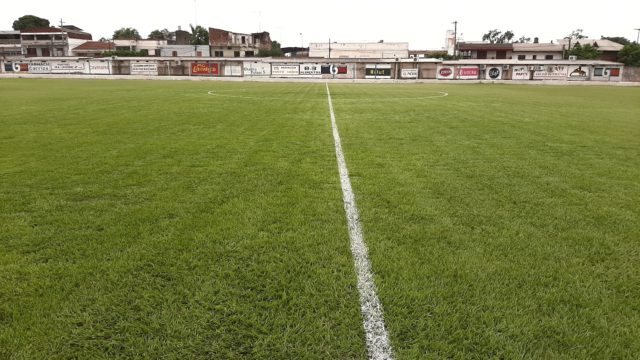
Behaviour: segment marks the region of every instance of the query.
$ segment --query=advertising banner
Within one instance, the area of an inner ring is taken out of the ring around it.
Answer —
[[[348,73],[348,69],[346,65],[322,65],[321,68],[321,74],[330,75],[346,74]]]
[[[85,73],[90,74],[107,75],[112,73],[112,63],[111,61],[89,60],[86,69]]]
[[[243,62],[243,68],[244,76],[267,76],[271,75],[271,65],[267,63],[253,62]]]
[[[413,79],[417,79],[418,77],[418,69],[402,69],[401,72],[401,76],[402,78]]]
[[[454,66],[440,65],[437,67],[436,74],[436,78],[439,79],[454,79],[455,70]]]
[[[66,74],[75,73],[85,73],[85,61],[53,61],[50,63],[51,69],[51,73],[62,73]]]
[[[462,66],[459,68],[458,79],[466,80],[477,79],[478,79],[479,75],[480,72],[478,67],[476,66]]]
[[[29,64],[29,73],[38,74],[46,74],[51,73],[51,66],[49,62],[47,61],[35,61],[30,63]]]
[[[317,64],[301,64],[300,67],[300,75],[307,77],[321,77],[322,74],[321,65]]]
[[[529,80],[530,78],[530,71],[529,71],[527,66],[514,66],[512,72],[512,80]]]
[[[131,71],[130,70],[131,75],[158,75],[158,70],[157,63],[153,62],[152,63],[148,62],[132,62],[130,67]]]
[[[556,80],[560,79],[564,80],[568,75],[568,67],[563,65],[546,65],[542,66],[536,66],[536,70],[534,72],[533,78],[537,80]]]
[[[488,66],[486,70],[486,79],[489,80],[498,80],[502,79],[502,67],[500,66]]]
[[[367,64],[365,68],[365,78],[372,79],[391,79],[391,64]]]
[[[219,75],[219,64],[215,63],[191,63],[191,75],[198,76],[215,76]]]
[[[271,71],[272,75],[273,76],[296,77],[300,75],[300,69],[298,65],[272,65]]]
[[[578,65],[580,66],[569,66],[568,69],[568,79],[571,80],[587,80],[589,76],[589,68],[588,66],[584,66]]]
[[[242,65],[237,65],[225,64],[224,67],[224,76],[235,76],[237,77],[242,76]]]

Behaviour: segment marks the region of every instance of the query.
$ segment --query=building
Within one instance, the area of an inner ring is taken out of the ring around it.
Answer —
[[[210,57],[210,47],[207,45],[167,45],[163,47],[162,46],[160,56],[165,57]]]
[[[602,39],[558,39],[559,44],[563,46],[567,50],[573,49],[578,43],[582,46],[586,45],[590,45],[598,50],[603,54],[597,59],[608,61],[617,61],[618,57],[618,53],[622,50],[624,46],[618,43],[614,42],[610,40]]]
[[[22,52],[28,57],[70,56],[71,50],[92,39],[91,35],[74,26],[70,25],[58,28],[52,27],[45,27],[23,30],[20,35],[21,39]]]
[[[19,58],[23,57],[21,45],[21,39],[19,31],[0,31],[0,58],[5,59],[10,59]]]
[[[105,52],[114,51],[115,49],[115,44],[110,41],[87,41],[71,50],[71,56],[82,57],[95,57]]]
[[[218,57],[253,57],[257,55],[260,50],[271,50],[272,42],[268,32],[263,32],[247,34],[243,33],[236,33],[225,30],[214,28],[209,28],[209,41],[211,56]]]
[[[564,49],[562,45],[550,43],[513,43],[513,58],[519,60],[559,60],[563,59],[563,53]]]
[[[340,43],[336,42],[312,43],[309,44],[309,57],[314,58],[367,58],[390,59],[400,59],[409,57],[409,44],[406,42],[385,42],[382,41],[374,43],[370,42],[354,43]]]
[[[458,52],[462,58],[469,59],[509,59],[513,58],[513,43],[507,43],[501,44],[482,42],[460,42],[458,45]]]

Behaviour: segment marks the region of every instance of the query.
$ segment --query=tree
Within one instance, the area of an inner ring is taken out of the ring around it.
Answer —
[[[582,39],[587,38],[587,36],[582,34],[583,30],[584,29],[577,29],[573,31],[566,37],[564,38],[578,39]]]
[[[161,30],[158,29],[154,30],[148,35],[148,39],[157,40],[174,40],[175,38],[175,32],[171,32],[167,29],[166,28]]]
[[[500,44],[507,43],[511,41],[515,35],[511,30],[508,30],[503,33],[497,29],[493,29],[484,34],[482,38],[483,41],[488,41],[493,44],[496,43]]]
[[[280,43],[276,41],[272,41],[271,49],[267,50],[263,49],[260,49],[257,56],[260,57],[279,57],[283,56],[283,52],[282,52]]]
[[[515,41],[518,43],[528,43],[532,40],[531,39],[530,37],[521,36],[518,40],[519,41]]]
[[[141,38],[140,34],[139,33],[135,28],[127,27],[129,28],[122,28],[118,30],[115,31],[112,38],[115,40],[117,39],[120,40],[140,40]]]
[[[40,27],[49,27],[50,23],[49,20],[32,15],[24,15],[17,20],[13,22],[13,29],[17,31],[23,30]]]
[[[606,37],[602,36],[601,39],[609,40],[617,43],[622,45],[626,45],[631,44],[631,41],[628,39],[624,37]]]
[[[626,65],[635,66],[640,66],[640,44],[636,43],[631,43],[626,45],[625,45],[618,55],[618,60]]]
[[[194,29],[194,25],[190,25],[191,29],[191,37],[190,41],[191,45],[208,45],[209,43],[209,34],[208,30],[203,27],[199,25],[197,25]]]
[[[573,47],[569,53],[571,55],[577,56],[578,59],[584,59],[588,60],[593,59],[597,59],[602,54],[596,48],[589,44],[583,46],[578,43]]]

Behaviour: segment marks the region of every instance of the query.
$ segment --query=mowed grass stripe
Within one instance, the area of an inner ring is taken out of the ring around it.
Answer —
[[[345,226],[326,102],[305,100],[325,97],[322,84],[248,84],[124,81],[16,80],[1,80],[0,139],[0,358],[24,359],[41,358],[367,358],[352,261],[344,231]],[[212,97],[206,94],[212,89],[239,90],[255,95],[280,94],[284,101],[242,101]]]
[[[398,359],[451,358],[549,358],[572,359],[601,358],[635,358],[640,352],[640,278],[638,241],[640,234],[640,89],[607,87],[556,87],[456,85],[437,85],[385,86],[332,85],[332,95],[336,112],[340,114],[343,148],[349,156],[349,170],[367,236],[371,260],[392,343]],[[448,98],[399,102],[381,101],[353,102],[354,97],[371,98],[373,93],[382,98],[435,91],[448,91]]]

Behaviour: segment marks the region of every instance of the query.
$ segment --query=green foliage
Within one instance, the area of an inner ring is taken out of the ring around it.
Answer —
[[[123,57],[141,57],[148,56],[148,50],[144,49],[140,51],[123,50],[119,50],[104,52],[99,55],[99,57],[108,57],[112,56]]]
[[[148,35],[148,39],[157,40],[174,40],[175,38],[175,32],[172,32],[165,28],[165,29],[160,30],[158,29],[154,30]]]
[[[125,29],[124,27],[120,29],[115,31],[112,37],[115,41],[116,39],[120,40],[138,40],[142,39],[137,29],[129,27]]]
[[[622,45],[627,45],[632,43],[630,40],[624,37],[604,37],[604,36],[600,38],[612,41]]]
[[[531,39],[530,37],[522,36],[518,39],[518,41],[516,42],[521,43],[528,43],[532,40]]]
[[[50,26],[49,20],[33,15],[24,15],[17,20],[13,22],[13,29],[18,31],[22,30],[26,30],[32,28],[42,27],[46,27]]]
[[[191,45],[208,45],[209,43],[209,33],[207,29],[199,25],[196,26],[190,25],[191,29],[191,33],[190,40]]]
[[[257,55],[259,57],[281,57],[283,56],[283,52],[282,52],[280,43],[276,41],[272,41],[272,45],[270,50],[268,50],[260,49]]]
[[[583,45],[579,44],[579,43],[572,47],[571,51],[569,51],[569,55],[573,55],[580,59],[588,60],[597,59],[601,56],[602,52],[596,48],[589,44]]]
[[[515,35],[511,30],[508,30],[503,33],[497,29],[493,29],[484,34],[482,38],[483,41],[488,41],[493,44],[494,43],[502,44],[503,43],[507,43],[511,41]]]
[[[577,29],[573,31],[566,37],[576,40],[574,39],[582,39],[587,38],[587,36],[582,34],[583,33],[583,29]]]
[[[631,43],[626,45],[625,45],[618,55],[618,60],[626,65],[633,66],[640,66],[640,44],[636,43]]]

